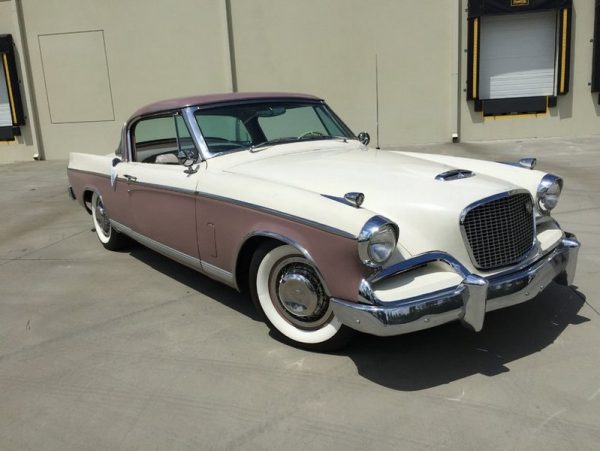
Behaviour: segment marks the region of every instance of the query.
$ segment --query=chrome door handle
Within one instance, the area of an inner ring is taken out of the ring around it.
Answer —
[[[137,181],[137,177],[126,174],[124,174],[123,177],[126,178],[128,183],[132,183]]]

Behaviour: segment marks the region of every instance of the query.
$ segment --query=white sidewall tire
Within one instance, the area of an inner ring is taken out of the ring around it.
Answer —
[[[102,228],[98,221],[96,214],[96,207],[98,200],[102,200],[101,199],[97,192],[94,192],[92,198],[92,216],[95,230],[98,237],[102,244],[109,244],[113,233],[112,227],[109,228],[109,233],[106,237],[102,231]]]
[[[297,249],[289,245],[284,245],[273,249],[265,255],[258,268],[256,278],[256,290],[259,303],[265,315],[269,321],[281,334],[290,339],[297,342],[307,344],[316,344],[325,342],[335,336],[343,325],[332,313],[330,321],[324,324],[319,329],[309,330],[299,329],[283,318],[276,308],[273,303],[278,301],[271,299],[269,292],[269,279],[271,271],[278,261],[287,256],[295,255],[302,256]]]

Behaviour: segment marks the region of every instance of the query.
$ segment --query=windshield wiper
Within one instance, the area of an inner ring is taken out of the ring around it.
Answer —
[[[347,142],[348,138],[343,136],[332,135],[328,135],[317,133],[310,133],[312,134],[307,134],[303,136],[298,137],[297,141],[301,141],[324,140],[337,140],[345,142]]]
[[[271,140],[267,140],[247,147],[251,152],[259,151],[261,148],[276,144],[317,140],[338,140],[343,142],[347,142],[350,138],[342,136],[318,135],[314,134],[301,137],[286,137],[276,138]]]
[[[353,139],[343,136],[329,136],[323,139],[325,139],[336,140],[344,142],[347,142],[349,138],[350,139]]]
[[[264,141],[256,144],[253,144],[247,148],[252,152],[257,151],[259,148],[266,147],[271,145],[283,143],[287,142],[291,142],[298,141],[298,137],[280,137],[282,138],[277,138],[269,140]]]

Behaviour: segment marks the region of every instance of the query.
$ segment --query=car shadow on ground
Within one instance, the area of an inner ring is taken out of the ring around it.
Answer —
[[[239,293],[238,291],[224,284],[211,279],[192,269],[178,263],[154,251],[139,244],[135,243],[127,250],[129,254],[136,259],[169,277],[185,285],[191,289],[205,295],[230,308],[256,321],[261,321],[248,295]]]
[[[553,283],[541,295],[526,303],[489,313],[486,318],[483,330],[475,334],[456,322],[420,332],[393,337],[377,337],[358,333],[349,345],[336,354],[349,357],[355,364],[360,375],[373,382],[389,388],[406,391],[422,390],[444,384],[476,374],[492,376],[509,371],[506,364],[540,351],[554,343],[568,326],[580,324],[590,320],[578,314],[585,302],[585,296],[574,287],[566,287]],[[131,256],[169,277],[256,321],[260,318],[247,294],[242,294],[191,269],[177,263],[143,246],[134,244],[128,251]]]
[[[474,334],[456,322],[432,329],[411,334],[385,338],[363,335],[356,337],[350,347],[341,354],[349,356],[354,362],[360,375],[380,385],[399,390],[410,391],[426,389],[477,374],[492,376],[509,371],[506,364],[540,351],[554,343],[568,326],[580,324],[590,320],[578,314],[585,301],[585,296],[573,287],[566,287],[553,283],[536,298],[526,303],[489,313],[486,317],[483,331]]]

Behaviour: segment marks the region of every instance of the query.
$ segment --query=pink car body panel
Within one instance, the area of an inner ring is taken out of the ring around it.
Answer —
[[[234,272],[239,250],[245,239],[254,234],[272,233],[282,236],[296,243],[308,252],[323,276],[330,292],[333,296],[356,300],[360,280],[366,275],[367,270],[358,259],[356,240],[344,237],[281,217],[244,206],[204,197],[200,193],[197,202],[198,243],[202,260],[228,271]],[[213,246],[209,223],[214,225],[216,243]],[[217,251],[216,256],[212,256],[215,246]]]
[[[358,260],[356,240],[303,224],[288,218],[224,200],[215,199],[198,194],[190,194],[136,184],[132,191],[123,179],[119,179],[113,189],[108,176],[68,169],[68,177],[79,203],[83,205],[84,193],[97,191],[102,197],[104,204],[111,218],[145,236],[185,254],[201,260],[225,271],[235,274],[240,250],[247,239],[262,235],[275,235],[284,237],[308,252],[320,272],[331,295],[345,299],[356,299],[360,282],[370,271]],[[131,198],[136,198],[135,211],[131,210]],[[190,219],[189,211],[196,211],[194,220]],[[146,223],[140,225],[140,213]]]

